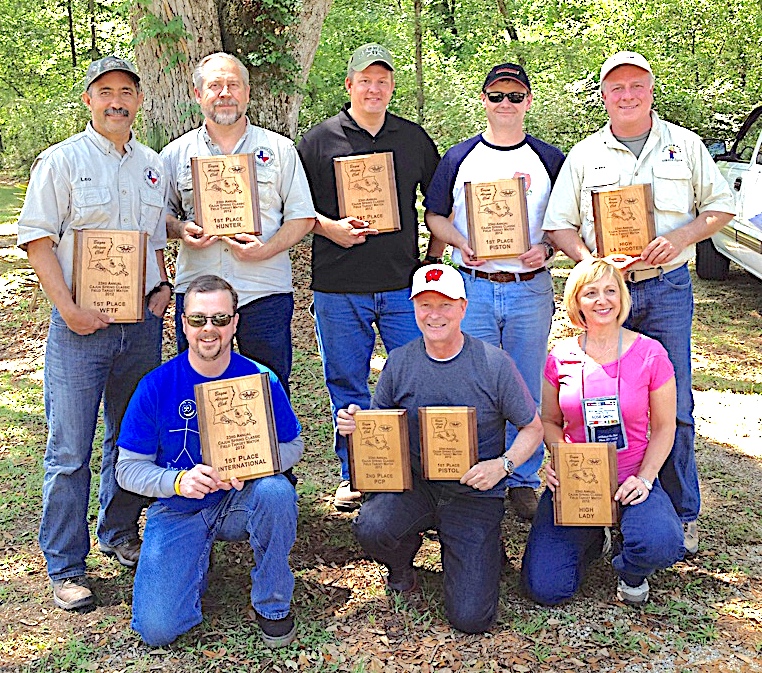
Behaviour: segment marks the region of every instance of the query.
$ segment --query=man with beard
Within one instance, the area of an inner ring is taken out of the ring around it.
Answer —
[[[241,302],[236,339],[240,353],[263,363],[274,371],[288,393],[292,356],[290,324],[294,305],[289,248],[298,242],[313,227],[315,214],[306,177],[293,143],[279,134],[250,124],[245,114],[249,103],[249,73],[239,59],[227,53],[214,53],[202,59],[193,72],[194,93],[205,119],[202,126],[185,134],[168,145],[161,154],[169,174],[168,237],[181,240],[176,277],[176,331],[179,352],[189,347],[182,330],[184,295],[190,281],[204,274],[216,273],[228,280],[238,292]],[[255,157],[262,235],[238,234],[233,237],[208,236],[195,222],[193,186],[190,161],[192,157],[251,153]]]

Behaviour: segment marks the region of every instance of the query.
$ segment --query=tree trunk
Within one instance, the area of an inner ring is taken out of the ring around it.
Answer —
[[[421,22],[422,0],[414,0],[415,22],[415,54],[416,76],[417,121],[419,125],[423,126],[425,121],[424,116],[424,85],[422,55],[422,29]]]

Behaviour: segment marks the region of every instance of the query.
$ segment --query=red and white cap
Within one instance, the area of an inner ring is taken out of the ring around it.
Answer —
[[[460,273],[452,266],[441,264],[433,264],[420,267],[414,274],[413,278],[410,299],[426,291],[434,291],[453,299],[466,299],[465,285]]]

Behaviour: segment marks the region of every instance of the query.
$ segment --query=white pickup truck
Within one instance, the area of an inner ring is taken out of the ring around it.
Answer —
[[[696,271],[701,279],[724,280],[728,277],[729,262],[733,261],[758,278],[762,280],[762,105],[753,110],[740,129],[729,151],[725,150],[716,156],[717,165],[729,184],[735,196],[737,213],[733,220],[710,239],[697,244]]]

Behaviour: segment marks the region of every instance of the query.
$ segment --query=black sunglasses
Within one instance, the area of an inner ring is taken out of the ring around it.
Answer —
[[[487,99],[492,103],[496,104],[501,102],[506,98],[512,103],[517,104],[522,102],[530,94],[523,92],[485,92]]]
[[[213,323],[211,324],[217,327],[223,327],[229,325],[234,315],[221,313],[208,316],[201,314],[183,314],[185,317],[187,322],[191,327],[198,328],[204,327],[209,319]]]

